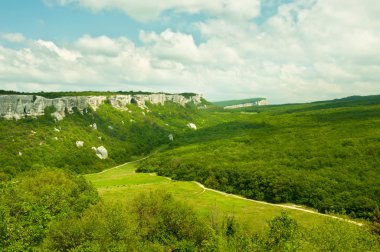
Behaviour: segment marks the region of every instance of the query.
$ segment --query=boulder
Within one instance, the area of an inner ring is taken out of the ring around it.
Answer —
[[[196,130],[197,128],[195,124],[193,123],[188,123],[187,126],[191,129],[192,129]]]
[[[173,142],[174,138],[173,134],[169,134],[168,137],[171,142],[172,140]]]
[[[76,141],[76,145],[78,148],[83,147],[84,143],[83,141]]]
[[[94,123],[91,125],[89,126],[95,130],[97,130],[97,125],[98,124]]]
[[[93,147],[91,148],[94,150],[95,150],[97,156],[101,159],[107,159],[108,155],[108,151],[107,150],[104,146],[101,146],[97,148]]]
[[[62,114],[58,112],[55,112],[50,115],[53,117],[58,121],[59,121],[63,120],[64,116],[63,114],[62,116]]]

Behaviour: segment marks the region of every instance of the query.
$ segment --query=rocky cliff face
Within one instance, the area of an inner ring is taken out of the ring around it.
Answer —
[[[264,106],[268,105],[268,103],[266,99],[262,99],[264,100],[261,100],[254,102],[238,104],[235,105],[225,106],[224,109],[233,109],[246,107],[257,106]]]
[[[59,120],[65,116],[65,112],[72,113],[75,107],[80,113],[86,113],[89,107],[96,111],[97,108],[107,100],[110,104],[117,109],[122,110],[127,110],[126,105],[133,103],[143,109],[146,109],[146,102],[153,104],[164,104],[169,101],[185,106],[188,103],[192,102],[197,105],[201,103],[202,95],[195,95],[190,97],[186,97],[176,94],[171,95],[163,94],[152,94],[148,95],[116,95],[108,97],[104,96],[81,96],[65,97],[50,99],[39,96],[29,95],[0,95],[0,117],[3,117],[7,119],[20,119],[27,116],[35,117],[43,115],[46,107],[54,107],[56,111],[53,115]]]

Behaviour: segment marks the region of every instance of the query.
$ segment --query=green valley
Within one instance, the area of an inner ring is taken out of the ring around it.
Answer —
[[[14,119],[0,118],[0,238],[0,249],[6,251],[40,250],[55,251],[346,251],[379,251],[380,189],[378,168],[380,161],[380,96],[350,97],[344,99],[311,103],[244,107],[231,110],[224,110],[191,93],[178,95],[143,93],[101,93],[87,92],[77,96],[73,93],[51,93],[28,100],[20,93],[17,102],[6,94],[2,101],[16,103]],[[53,103],[42,111],[33,109],[35,103]],[[83,103],[97,101],[101,97],[95,108]],[[97,149],[100,145],[106,150],[105,154]],[[20,109],[20,101],[29,104]],[[55,116],[63,112],[62,118]]]

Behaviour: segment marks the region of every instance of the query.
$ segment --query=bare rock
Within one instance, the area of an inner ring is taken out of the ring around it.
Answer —
[[[84,142],[82,141],[76,141],[76,146],[79,148],[84,146]]]
[[[103,146],[101,146],[97,148],[93,147],[91,148],[94,150],[95,150],[97,156],[101,159],[107,159],[108,157],[108,153],[107,149]]]
[[[193,123],[188,123],[187,126],[191,129],[192,129],[196,130],[197,128],[195,124]]]
[[[171,142],[172,140],[173,142],[174,138],[173,134],[169,134],[168,137]]]

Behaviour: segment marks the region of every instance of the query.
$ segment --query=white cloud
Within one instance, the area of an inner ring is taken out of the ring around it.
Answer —
[[[165,11],[172,11],[182,13],[196,14],[197,13],[204,13],[208,15],[222,17],[226,17],[234,19],[250,19],[259,15],[260,5],[260,0],[236,0],[232,1],[228,0],[215,0],[211,1],[199,0],[170,0],[160,1],[142,0],[138,1],[120,0],[45,0],[46,3],[51,4],[56,3],[64,6],[65,5],[74,4],[91,10],[95,12],[106,10],[118,10],[127,14],[137,20],[144,21],[156,19]]]
[[[9,42],[15,42],[13,43],[23,42],[25,39],[23,35],[19,33],[3,33],[5,34],[0,34],[0,38],[5,40]]]
[[[22,47],[5,47],[0,45],[0,86],[15,87],[19,90],[43,89],[48,90],[116,90],[124,89],[178,92],[189,91],[202,93],[213,100],[259,96],[268,97],[270,102],[295,102],[328,99],[356,94],[371,94],[380,93],[380,62],[378,46],[380,42],[379,2],[347,0],[343,6],[339,0],[301,0],[280,6],[278,13],[259,26],[251,22],[247,18],[255,15],[238,4],[250,4],[240,1],[228,4],[228,12],[223,12],[222,1],[166,1],[159,6],[156,12],[149,10],[153,6],[157,6],[158,2],[153,2],[149,8],[144,8],[143,1],[132,3],[125,1],[83,1],[79,4],[93,6],[94,10],[120,7],[129,9],[139,8],[151,19],[163,11],[172,8],[179,12],[205,12],[214,13],[213,17],[192,25],[202,36],[202,43],[196,43],[193,35],[168,29],[161,32],[140,31],[141,46],[137,46],[126,37],[112,38],[104,35],[96,37],[84,35],[71,44],[60,45],[51,41],[37,40],[21,40]],[[231,17],[241,9],[246,18],[232,21]],[[61,0],[60,4],[79,3],[78,0]]]

